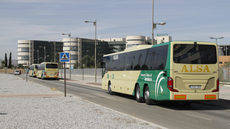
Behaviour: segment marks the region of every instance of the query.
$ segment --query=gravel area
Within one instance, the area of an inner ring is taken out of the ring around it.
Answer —
[[[63,93],[59,92],[44,86],[31,82],[26,82],[20,78],[16,76],[7,74],[0,74],[0,81],[1,79],[0,88],[0,129],[87,129],[91,128],[96,129],[103,129],[101,128],[110,129],[116,129],[121,128],[128,129],[145,128],[149,129],[156,128],[160,128],[152,124],[144,121],[118,112],[104,107],[84,100],[77,96],[69,95],[67,97],[63,97]]]

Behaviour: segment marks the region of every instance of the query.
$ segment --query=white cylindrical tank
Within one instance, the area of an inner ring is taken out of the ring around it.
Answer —
[[[23,64],[21,65],[27,66],[29,63],[29,54],[30,44],[30,40],[18,40],[18,64]]]
[[[134,46],[144,44],[146,43],[146,37],[144,36],[127,36],[126,39],[126,49],[131,47]]]
[[[78,43],[79,45],[78,38],[64,38],[62,39],[63,45],[63,51],[66,52],[70,53],[71,61],[71,65],[72,63],[71,67],[75,66],[73,65],[77,63],[78,59],[78,51],[79,53],[78,48]],[[70,61],[69,63],[68,61],[66,66],[69,68],[70,68]]]

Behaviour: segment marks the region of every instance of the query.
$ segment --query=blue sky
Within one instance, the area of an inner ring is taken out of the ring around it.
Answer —
[[[73,37],[80,37],[93,38],[93,29],[92,25],[84,23],[84,20],[92,20],[97,19],[98,25],[98,38],[125,37],[128,35],[138,35],[151,36],[151,22],[152,0],[0,0],[0,53],[1,51],[0,59],[3,58],[5,52],[13,51],[13,57],[17,58],[17,40],[25,39],[26,40],[34,39],[47,40],[61,40],[63,32],[67,33],[71,32]],[[173,37],[173,40],[187,40],[214,41],[209,39],[210,36],[224,36],[225,38],[218,41],[222,44],[230,43],[230,0],[155,0],[155,21],[159,22],[163,21],[168,23],[164,26],[158,26],[154,33],[167,33]]]

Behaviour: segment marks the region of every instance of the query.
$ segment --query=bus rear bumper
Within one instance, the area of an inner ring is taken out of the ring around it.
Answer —
[[[219,98],[219,94],[218,92],[202,93],[184,93],[172,92],[171,95],[170,99],[173,100],[218,100]]]
[[[46,78],[49,79],[47,78],[54,79],[58,79],[60,77],[58,76],[45,76],[45,78]]]

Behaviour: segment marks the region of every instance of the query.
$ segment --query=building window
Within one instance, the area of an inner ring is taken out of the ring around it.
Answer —
[[[71,55],[71,60],[78,60],[78,56],[76,55]]]
[[[29,52],[29,48],[27,47],[26,48],[22,48],[21,47],[20,52]]]

